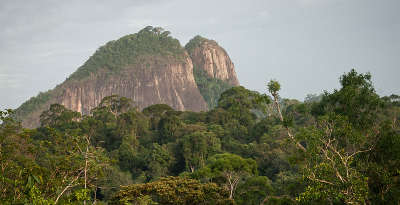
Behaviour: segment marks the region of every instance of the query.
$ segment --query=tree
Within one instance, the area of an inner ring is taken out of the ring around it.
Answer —
[[[93,110],[91,112],[107,111],[111,113],[115,116],[116,116],[129,110],[130,109],[134,108],[133,107],[131,99],[125,97],[121,97],[117,95],[110,95],[112,96],[104,97],[98,106]]]
[[[158,122],[159,139],[158,143],[162,144],[176,140],[176,133],[182,124],[181,120],[175,115],[173,114],[169,114],[171,115],[166,115],[160,119],[159,124]]]
[[[159,178],[168,176],[169,172],[169,169],[175,160],[174,157],[169,150],[167,146],[168,145],[160,145],[156,143],[153,143],[150,154],[147,158],[147,162],[148,162],[147,166],[149,170],[148,173],[150,179],[154,180]]]
[[[300,195],[298,199],[300,202],[309,203],[312,201],[327,202],[343,202],[349,204],[365,204],[368,199],[369,188],[368,185],[368,177],[362,169],[364,162],[360,157],[371,152],[376,146],[377,139],[379,139],[379,130],[380,122],[376,118],[382,107],[382,103],[372,86],[370,74],[359,74],[353,69],[347,74],[343,75],[340,79],[342,87],[340,90],[336,90],[331,94],[325,93],[320,103],[316,103],[313,108],[313,112],[317,119],[316,123],[304,129],[296,137],[290,132],[288,124],[281,114],[277,98],[280,86],[277,81],[271,81],[268,85],[268,89],[274,98],[276,107],[281,121],[287,129],[287,134],[297,146],[297,147],[305,152],[304,176],[308,185],[306,191]],[[304,140],[306,147],[299,143],[298,140]]]
[[[368,177],[357,168],[357,158],[360,154],[371,151],[372,147],[365,142],[360,134],[352,127],[347,118],[340,115],[331,114],[330,116],[321,117],[316,126],[304,129],[300,135],[304,138],[307,143],[306,163],[304,169],[305,178],[308,185],[305,192],[300,195],[299,201],[308,203],[310,201],[330,201],[331,203],[337,201],[349,204],[363,204],[367,201],[368,193]]]
[[[157,129],[158,125],[159,122],[162,116],[169,112],[174,111],[169,105],[163,104],[155,104],[153,105],[152,105],[143,109],[142,113],[150,118],[150,128],[154,130]]]
[[[125,204],[129,203],[140,204],[140,201],[145,199],[149,205],[155,201],[161,204],[172,205],[199,204],[227,204],[225,205],[233,204],[233,201],[228,199],[228,195],[227,192],[220,188],[214,183],[201,183],[197,180],[189,179],[178,177],[168,177],[166,178],[161,178],[157,181],[144,184],[135,184],[123,187],[114,197],[111,204]]]
[[[81,114],[78,112],[73,111],[66,108],[62,105],[58,104],[52,104],[49,109],[43,112],[40,116],[40,123],[42,127],[49,126],[58,127],[64,129],[69,128],[75,124],[72,122],[76,122],[81,118]]]
[[[371,80],[371,73],[361,74],[357,73],[353,68],[349,73],[342,75],[340,79],[341,87],[340,91],[335,89],[332,93],[325,92],[320,103],[314,105],[312,112],[314,115],[319,116],[333,112],[346,116],[352,124],[354,126],[358,129],[364,129],[369,130],[376,124],[377,114],[383,107],[383,102],[376,93]]]
[[[110,164],[109,158],[105,156],[104,149],[93,146],[92,139],[93,133],[87,119],[80,121],[71,120],[75,113],[57,104],[50,107],[48,111],[43,112],[42,116],[45,121],[49,122],[45,127],[41,127],[31,134],[32,138],[36,140],[31,144],[35,145],[35,155],[36,157],[35,162],[42,168],[41,172],[44,183],[40,190],[46,197],[54,203],[68,203],[76,201],[81,201],[85,203],[89,200],[97,201],[96,194],[99,187],[103,180],[103,172]],[[95,192],[94,198],[90,195]]]
[[[243,184],[242,184],[238,186],[237,191],[236,197],[235,201],[239,204],[248,205],[257,205],[261,204],[264,199],[268,196],[272,196],[273,194],[273,189],[271,185],[271,181],[265,176],[256,176],[248,178]]]
[[[226,110],[232,112],[233,116],[238,118],[242,117],[243,112],[252,109],[256,109],[266,113],[266,105],[270,103],[270,99],[267,95],[258,93],[258,92],[248,90],[241,86],[237,86],[225,91],[221,96],[218,102],[218,107]]]
[[[273,97],[274,101],[274,104],[276,107],[277,112],[281,122],[282,122],[287,131],[287,134],[291,140],[295,143],[297,147],[303,151],[306,151],[305,147],[297,141],[293,135],[292,134],[289,128],[289,122],[285,120],[282,114],[280,106],[278,101],[279,97],[279,95],[278,93],[280,89],[280,83],[274,80],[271,80],[268,84],[267,86],[270,93]]]
[[[400,146],[400,125],[399,121],[400,117],[400,107],[398,101],[398,96],[393,95],[391,96],[381,98],[385,103],[385,109],[379,115],[379,119],[384,119],[380,126],[378,135],[374,149],[369,152],[365,153],[360,157],[363,163],[361,165],[363,171],[368,174],[369,193],[369,197],[372,204],[394,204],[400,200]]]
[[[185,135],[181,140],[182,146],[183,156],[185,160],[186,168],[193,172],[199,168],[204,167],[207,159],[211,156],[221,151],[221,147],[220,140],[216,138],[214,133],[206,131],[197,131],[190,134]]]
[[[44,199],[40,187],[43,186],[42,169],[35,161],[36,158],[33,145],[31,144],[30,133],[28,130],[23,130],[21,124],[13,119],[12,115],[14,111],[10,110],[0,111],[0,193],[0,202],[6,204],[16,204],[31,203],[29,202],[46,204],[48,201]]]
[[[199,170],[192,175],[197,178],[210,179],[224,185],[224,187],[229,193],[229,198],[233,200],[236,189],[238,185],[246,178],[253,175],[257,175],[257,165],[255,161],[251,159],[245,159],[237,155],[228,153],[222,154],[217,154],[210,158],[205,167]]]

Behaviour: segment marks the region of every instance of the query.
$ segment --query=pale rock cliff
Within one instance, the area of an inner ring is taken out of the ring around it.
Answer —
[[[214,78],[220,79],[234,86],[238,86],[239,84],[235,70],[234,65],[228,55],[227,52],[214,41],[210,40],[206,40],[204,39],[196,46],[191,49],[188,49],[194,65],[196,69],[201,69],[205,71],[209,77]]]
[[[170,60],[163,57],[148,57],[141,59],[141,63],[134,65],[129,65],[117,74],[112,74],[104,70],[99,71],[82,80],[68,80],[61,84],[51,91],[53,98],[25,118],[22,122],[23,126],[31,128],[39,126],[39,119],[40,113],[49,108],[51,104],[57,103],[63,105],[69,109],[80,112],[85,115],[90,114],[90,110],[97,106],[103,98],[112,95],[117,95],[129,98],[133,100],[135,106],[141,109],[153,104],[167,104],[177,110],[183,111],[187,110],[194,111],[203,111],[207,110],[207,105],[200,93],[194,79],[192,62],[186,52],[185,57],[183,61]]]
[[[132,99],[136,106],[141,109],[153,104],[168,104],[174,109],[182,111],[186,110],[197,111],[203,111],[207,109],[206,103],[200,94],[194,79],[193,72],[193,67],[191,59],[186,55],[185,61],[171,63],[165,59],[154,59],[148,58],[138,65],[132,66],[128,66],[117,75],[109,75],[104,72],[100,72],[78,83],[72,82],[67,82],[60,88],[64,90],[61,95],[57,97],[57,102],[72,110],[80,112],[83,114],[89,114],[90,110],[98,105],[103,98],[114,94]]]
[[[165,31],[161,28],[148,26],[137,33],[128,35],[114,41],[109,42],[100,48],[75,72],[65,81],[55,88],[30,99],[21,105],[16,111],[16,118],[21,120],[24,127],[32,128],[39,126],[40,114],[49,108],[51,104],[57,103],[63,105],[67,108],[86,115],[101,102],[104,97],[115,95],[130,98],[140,110],[153,104],[167,104],[176,110],[185,111],[205,111],[212,107],[208,101],[212,100],[216,101],[220,94],[231,86],[239,85],[233,65],[225,50],[215,42],[199,37],[195,37],[190,49],[182,47],[177,39],[169,36],[170,32]],[[221,80],[230,85],[220,87],[217,91],[204,89],[208,85],[201,85],[196,81],[197,75],[194,68],[204,70],[210,78]],[[208,92],[217,95],[210,99]]]

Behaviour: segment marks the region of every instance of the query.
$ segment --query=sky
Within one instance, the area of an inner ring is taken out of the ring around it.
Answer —
[[[200,0],[75,0],[62,1],[48,0],[23,1],[19,0],[0,0],[0,109],[16,108],[29,98],[53,88],[62,82],[80,66],[101,46],[111,40],[115,40],[125,35],[135,33],[149,25],[162,27],[167,30],[184,45],[192,38],[197,35],[215,40],[227,51],[235,65],[240,84],[249,89],[265,93],[267,82],[271,79],[279,80],[282,88],[281,97],[303,100],[307,94],[317,94],[339,88],[339,77],[353,68],[362,73],[371,72],[375,88],[380,95],[400,94],[400,0]]]

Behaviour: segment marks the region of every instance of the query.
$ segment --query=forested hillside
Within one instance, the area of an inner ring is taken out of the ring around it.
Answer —
[[[67,81],[79,81],[92,75],[97,74],[100,70],[104,70],[110,75],[114,75],[121,71],[129,65],[133,65],[137,64],[145,58],[153,57],[154,58],[166,57],[170,60],[177,61],[184,61],[182,54],[186,51],[181,46],[178,40],[171,37],[169,31],[165,31],[161,28],[154,28],[150,26],[147,27],[134,34],[127,35],[117,40],[111,41],[97,49],[95,53],[81,66],[73,73],[68,77]],[[26,102],[18,109],[19,115],[25,116],[33,112],[56,95],[55,91],[51,90],[32,98]],[[139,59],[140,56],[143,59]]]
[[[371,82],[371,74],[361,74],[353,70],[340,77],[341,88],[332,92],[326,92],[320,97],[311,97],[304,102],[280,98],[279,93],[281,86],[277,81],[266,82],[266,94],[248,90],[241,86],[233,87],[222,93],[215,108],[205,112],[177,111],[164,104],[152,105],[140,111],[131,99],[114,95],[106,97],[89,114],[83,116],[56,103],[40,115],[40,126],[35,129],[25,129],[12,116],[12,110],[0,111],[0,204],[138,204],[142,205],[159,204],[317,204],[400,204],[400,97],[396,95],[381,97],[377,95]]]
[[[226,51],[214,41],[198,36],[189,41],[185,48],[181,46],[180,42],[171,36],[169,32],[160,27],[147,26],[136,33],[127,35],[109,42],[98,48],[96,52],[62,83],[54,88],[29,99],[15,110],[15,115],[22,123],[23,127],[34,128],[39,126],[39,117],[42,112],[50,108],[50,104],[60,104],[73,111],[87,114],[100,103],[103,98],[112,95],[116,95],[132,99],[137,107],[141,110],[153,104],[167,104],[176,110],[185,111],[204,111],[216,107],[220,95],[229,88],[239,85],[234,66]]]

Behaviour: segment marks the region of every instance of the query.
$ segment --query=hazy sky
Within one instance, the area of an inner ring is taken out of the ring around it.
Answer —
[[[226,49],[235,65],[240,83],[249,89],[265,92],[266,82],[273,77],[282,83],[282,97],[302,99],[309,93],[320,93],[324,90],[331,91],[339,86],[338,79],[343,73],[355,68],[360,72],[371,72],[376,90],[382,95],[400,94],[400,0],[166,0],[98,0],[94,1],[72,0],[65,1],[47,0],[24,1],[16,0],[0,0],[0,108],[16,108],[29,98],[54,87],[62,82],[91,56],[97,48],[107,42],[138,31],[148,25],[159,26],[169,30],[184,46],[190,38],[198,34],[216,41]]]

